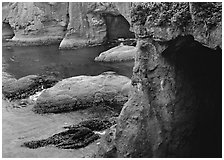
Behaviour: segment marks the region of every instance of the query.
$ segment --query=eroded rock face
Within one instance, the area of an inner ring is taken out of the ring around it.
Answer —
[[[177,2],[165,3],[167,2],[161,3],[150,2],[148,3],[143,3],[133,8],[132,16],[132,20],[135,33],[141,37],[145,35],[151,35],[155,41],[168,41],[174,39],[180,35],[193,35],[196,40],[203,44],[205,44],[214,49],[217,46],[222,46],[221,29],[222,31],[221,16],[222,4],[214,2],[215,3],[205,3],[183,2],[175,3]],[[147,14],[142,14],[144,12]]]
[[[6,19],[14,30],[15,35],[13,38],[14,41],[30,43],[30,44],[41,43],[50,43],[59,41],[63,39],[66,30],[68,21],[67,17],[68,9],[68,3],[53,3],[55,4],[45,2],[41,3],[37,2],[28,2],[26,3],[17,2],[13,3],[9,3],[8,6],[9,11],[8,15]]]
[[[90,45],[103,43],[106,39],[106,26],[105,21],[102,16],[93,12],[89,11],[89,9],[93,3],[86,3],[82,2],[78,3],[74,2],[70,2],[72,3],[69,3],[69,22],[67,32],[65,37],[61,43],[59,48],[71,48],[75,47],[84,46],[88,44]]]
[[[99,105],[103,105],[108,106],[120,110],[123,104],[127,101],[130,88],[130,79],[124,76],[117,75],[112,72],[104,72],[106,73],[96,76],[79,76],[66,79],[59,82],[54,86],[44,91],[37,99],[37,103],[34,107],[34,111],[41,113],[57,113],[76,110]]]
[[[15,35],[12,40],[18,44],[22,44],[33,45],[55,43],[60,43],[60,48],[73,48],[90,45],[96,45],[101,44],[107,41],[116,39],[120,37],[125,38],[134,37],[133,33],[129,31],[130,25],[126,19],[127,15],[126,9],[130,10],[131,2],[130,5],[121,3],[120,5],[124,5],[125,9],[121,9],[121,6],[116,5],[110,2],[57,2],[53,3],[43,2],[18,2],[14,3],[3,3],[3,23],[9,23],[12,28],[13,28]],[[120,28],[115,27],[120,23]],[[113,32],[116,34],[111,34]],[[124,17],[121,15],[124,14]]]
[[[74,48],[82,46],[92,45],[96,45],[122,37],[125,38],[129,38],[135,36],[129,31],[130,25],[121,14],[113,3],[103,2],[105,3],[99,2],[87,2],[89,3],[83,2],[78,3],[76,2],[70,2],[69,5],[69,22],[67,32],[65,37],[61,43],[60,46],[61,49],[70,48]],[[119,29],[116,25],[120,25]]]
[[[138,38],[138,50],[135,59],[135,65],[133,69],[132,85],[134,88],[128,101],[124,106],[119,116],[117,126],[110,129],[101,143],[98,157],[176,157],[221,157],[221,139],[222,135],[221,118],[222,102],[221,93],[221,63],[221,49],[218,47],[214,51],[213,46],[219,46],[221,41],[218,29],[221,23],[218,19],[212,26],[206,28],[207,38],[205,37],[204,30],[200,28],[201,26],[207,27],[202,24],[211,21],[205,17],[217,19],[218,15],[213,17],[210,10],[218,14],[220,13],[219,4],[209,5],[203,4],[202,6],[210,6],[209,11],[205,8],[206,15],[200,23],[196,23],[199,19],[196,18],[198,11],[194,12],[192,7],[197,7],[197,4],[181,3],[148,3],[144,5],[137,7],[136,11],[137,15],[132,17]],[[112,130],[114,130],[112,138],[108,139]],[[145,18],[143,13],[150,13]],[[206,43],[207,47],[201,45]],[[200,36],[205,38],[200,39]],[[212,35],[213,32],[217,33]]]
[[[103,52],[97,57],[96,56],[95,61],[109,62],[124,61],[130,60],[134,60],[135,55],[137,51],[137,48],[132,46],[122,45],[118,45],[120,46],[117,46],[107,51]]]

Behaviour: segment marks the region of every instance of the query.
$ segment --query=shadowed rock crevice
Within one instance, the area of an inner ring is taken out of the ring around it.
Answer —
[[[176,114],[183,112],[182,118],[178,119],[176,117],[176,121],[182,121],[186,118],[186,126],[179,127],[173,131],[172,136],[177,138],[176,134],[177,135],[182,135],[179,139],[175,139],[181,143],[189,143],[189,153],[185,155],[188,157],[221,157],[221,145],[222,133],[221,129],[222,123],[221,121],[222,117],[222,100],[221,96],[222,91],[221,87],[222,71],[222,59],[221,51],[220,47],[215,50],[208,48],[202,45],[198,42],[193,40],[193,37],[188,36],[186,41],[181,45],[175,44],[175,50],[172,50],[173,44],[168,48],[168,51],[171,47],[171,51],[168,53],[166,50],[163,54],[167,61],[175,67],[176,81],[176,86],[181,86],[181,83],[183,88],[178,87],[180,91],[176,95],[176,102],[180,104],[183,103],[183,104],[178,110],[176,109]],[[181,41],[181,37],[177,39],[179,43]],[[188,98],[186,96],[187,92],[189,92]],[[173,144],[175,140],[173,140],[171,144]],[[191,132],[188,131],[191,127]],[[183,149],[180,146],[179,150]],[[188,90],[190,86],[191,90]],[[187,113],[189,115],[183,115]],[[185,94],[185,96],[180,96]],[[179,155],[180,157],[183,155]],[[182,46],[179,48],[177,47]],[[184,141],[182,140],[187,139]]]
[[[5,39],[10,39],[15,35],[13,29],[8,22],[3,22],[2,25],[2,38]]]

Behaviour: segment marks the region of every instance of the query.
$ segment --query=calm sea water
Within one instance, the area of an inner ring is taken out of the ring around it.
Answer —
[[[4,72],[18,79],[25,76],[33,74],[47,74],[54,75],[61,78],[66,78],[74,76],[83,75],[97,75],[103,72],[108,71],[114,71],[119,74],[131,77],[132,73],[133,62],[117,63],[106,63],[94,62],[94,58],[104,51],[112,47],[109,45],[92,47],[86,48],[82,48],[74,50],[59,50],[57,45],[51,45],[49,46],[43,46],[21,47],[3,47],[2,54],[3,72]]]

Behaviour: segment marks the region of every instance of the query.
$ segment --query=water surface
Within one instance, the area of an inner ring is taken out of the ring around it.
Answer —
[[[11,75],[17,79],[28,75],[35,74],[47,74],[54,75],[61,78],[66,78],[74,76],[83,75],[96,75],[100,74],[105,71],[114,71],[119,74],[131,77],[132,73],[133,62],[117,63],[105,63],[95,62],[94,59],[97,56],[102,52],[112,47],[112,46],[108,45],[77,49],[75,50],[59,50],[57,45],[51,45],[49,46],[43,46],[21,47],[3,47],[2,53],[3,71]]]

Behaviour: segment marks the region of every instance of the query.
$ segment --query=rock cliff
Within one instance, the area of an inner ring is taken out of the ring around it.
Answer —
[[[221,3],[169,3],[137,3],[132,11],[132,20],[135,33],[138,38],[137,51],[135,58],[135,65],[133,69],[132,85],[133,87],[132,95],[124,106],[119,116],[117,124],[110,129],[102,140],[98,156],[103,157],[191,157],[221,157],[222,143],[221,145],[222,133],[222,117],[221,113],[222,107],[221,84],[222,86],[221,61],[221,13]]]
[[[60,45],[60,48],[72,48],[80,46],[93,45],[101,44],[107,41],[112,41],[119,38],[127,38],[135,36],[129,31],[130,25],[127,20],[123,17],[119,11],[113,3],[89,2],[89,3],[82,2],[78,3],[74,2],[69,4],[69,23],[66,35]],[[122,10],[121,12],[125,15],[128,15]],[[121,27],[117,28],[118,24]]]
[[[30,2],[25,3],[19,2],[9,3],[8,6],[4,6],[9,10],[5,15],[3,22],[7,21],[13,29],[15,36],[11,39],[14,41],[21,42],[25,42],[29,44],[51,43],[59,41],[63,39],[67,26],[67,15],[68,3],[50,3],[44,2],[46,3]]]
[[[18,43],[26,43],[27,45],[34,44],[40,45],[38,44],[60,43],[60,48],[74,48],[82,46],[102,44],[108,41],[112,41],[119,38],[125,38],[134,37],[133,33],[129,31],[130,25],[130,11],[131,3],[93,2],[56,2],[52,3],[44,2],[18,2],[14,3],[3,3],[3,24],[9,24],[15,35],[12,40]],[[120,28],[116,28],[119,24]]]

